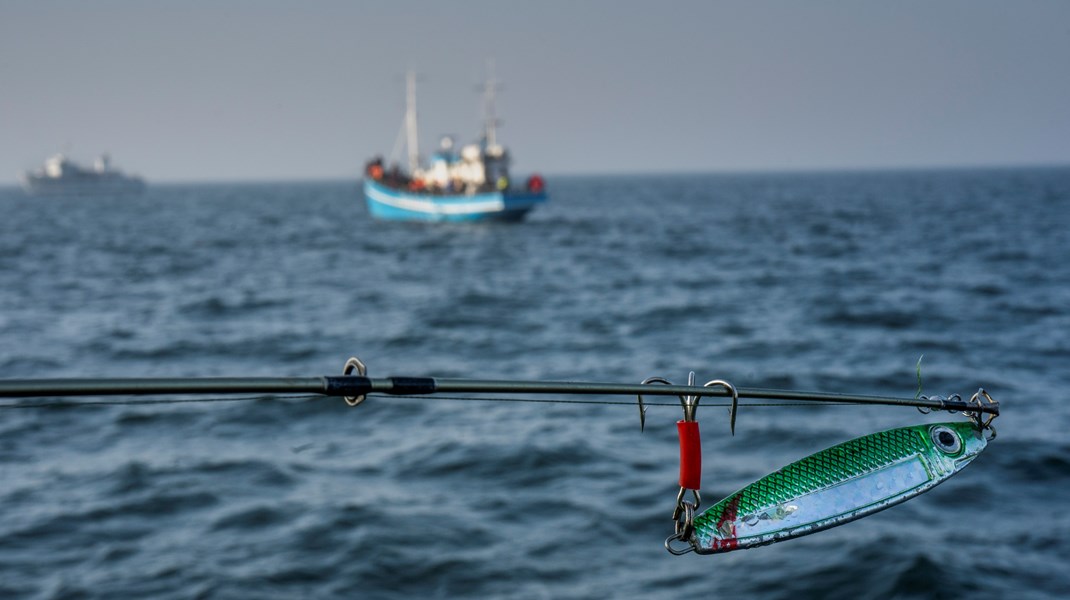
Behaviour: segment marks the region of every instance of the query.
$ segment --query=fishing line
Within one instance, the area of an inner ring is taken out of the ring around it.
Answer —
[[[318,395],[261,395],[263,396],[151,399],[99,400],[79,402],[56,402],[0,404],[0,409],[62,408],[108,406],[139,406],[181,404],[249,402],[280,400],[331,400],[330,397]],[[560,399],[496,397],[404,395],[368,394],[369,398],[392,400],[398,399],[421,400],[438,400],[483,402],[598,405],[635,406],[635,400],[568,400]],[[827,402],[781,402],[779,403],[740,403],[740,406],[759,408],[782,407],[830,406],[865,406],[861,403]],[[679,402],[644,402],[644,406],[680,406]],[[730,407],[731,403],[706,403],[704,407]]]
[[[368,394],[368,398],[395,399],[416,399],[441,400],[527,403],[562,404],[612,405],[627,406],[635,406],[637,401],[615,400],[574,400],[490,397],[466,397],[437,395],[432,396],[408,395],[388,395]],[[821,406],[866,406],[862,403],[824,402],[741,403],[737,406],[744,407],[755,407],[764,408],[768,407]],[[680,402],[654,402],[644,401],[644,406],[667,406],[680,407]],[[702,407],[731,407],[731,403],[703,403]]]

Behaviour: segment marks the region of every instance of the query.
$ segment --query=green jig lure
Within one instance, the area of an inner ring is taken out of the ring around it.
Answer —
[[[755,547],[808,535],[867,516],[917,496],[948,479],[974,460],[987,445],[984,429],[973,421],[911,426],[866,435],[834,446],[797,461],[737,491],[693,518],[693,526],[666,541],[666,548],[677,554],[694,551],[703,555]],[[671,547],[673,540],[686,541],[691,547],[681,551]]]

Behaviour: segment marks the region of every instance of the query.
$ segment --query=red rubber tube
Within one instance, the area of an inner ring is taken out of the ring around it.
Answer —
[[[680,473],[679,482],[682,489],[699,490],[701,486],[701,443],[698,422],[678,421],[677,425],[680,444]]]

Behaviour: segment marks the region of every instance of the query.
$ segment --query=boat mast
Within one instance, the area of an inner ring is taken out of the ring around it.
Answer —
[[[410,174],[415,173],[419,165],[419,155],[417,125],[416,100],[416,90],[415,73],[410,70],[407,74],[406,119],[407,143],[409,167]]]
[[[488,59],[488,78],[484,85],[485,141],[488,148],[496,146],[496,130],[497,120],[495,108],[495,89],[497,85],[494,74],[494,62]]]

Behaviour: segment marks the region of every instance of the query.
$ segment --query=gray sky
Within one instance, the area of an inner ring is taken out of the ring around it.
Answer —
[[[405,69],[421,73],[418,105],[424,147],[446,132],[470,140],[480,131],[478,85],[491,58],[505,87],[499,99],[500,139],[512,150],[516,172],[615,173],[1048,164],[1070,164],[1070,2],[1052,1],[633,2],[627,1],[306,2],[189,0],[180,2],[0,0],[0,185],[60,149],[83,161],[107,150],[117,165],[156,181],[188,181],[357,177],[366,157],[391,151],[402,120]]]

